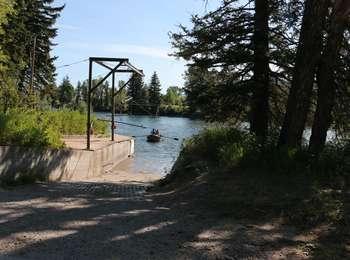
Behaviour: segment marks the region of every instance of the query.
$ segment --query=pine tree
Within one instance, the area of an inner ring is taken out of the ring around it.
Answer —
[[[270,81],[269,58],[269,27],[268,23],[270,10],[269,9],[269,0],[255,0],[254,29],[253,40],[252,40],[254,47],[254,60],[253,77],[254,87],[252,92],[251,109],[251,131],[264,142],[268,132],[269,114],[269,97]]]
[[[6,37],[5,35],[4,26],[8,23],[8,19],[9,15],[14,14],[13,1],[9,0],[0,0],[0,36],[1,38]],[[8,59],[9,57],[4,53],[3,48],[3,47],[0,40],[0,72],[3,77],[3,74],[7,68],[6,64],[8,63]]]
[[[82,93],[82,85],[80,81],[78,81],[77,86],[75,92],[75,106],[77,107],[82,100],[83,100]]]
[[[74,98],[74,94],[75,94],[74,88],[70,81],[68,76],[66,76],[63,80],[62,84],[59,87],[59,100],[62,107],[65,106],[71,106]]]
[[[219,8],[201,17],[197,15],[192,17],[193,26],[189,29],[183,26],[179,27],[181,32],[172,34],[172,43],[176,50],[175,55],[189,61],[191,67],[199,67],[188,71],[192,72],[207,71],[206,76],[212,72],[217,75],[218,79],[210,82],[217,84],[211,86],[211,90],[200,93],[201,98],[205,95],[213,95],[206,98],[211,106],[216,108],[216,115],[210,111],[204,115],[216,119],[225,120],[230,117],[250,119],[251,131],[263,138],[267,133],[268,124],[272,119],[270,105],[273,98],[270,94],[275,91],[271,84],[272,80],[277,85],[284,88],[284,92],[288,91],[288,79],[291,73],[289,68],[293,62],[293,51],[295,47],[293,44],[295,27],[299,19],[286,16],[287,10],[298,9],[287,5],[288,1],[262,0],[251,1],[224,0]],[[269,70],[271,66],[275,68],[273,72]],[[240,105],[233,106],[233,102]],[[277,114],[282,113],[279,109]]]
[[[287,104],[287,108],[284,119],[280,135],[279,143],[280,147],[285,145],[293,148],[300,147],[302,143],[302,138],[310,108],[315,76],[320,59],[323,45],[322,34],[329,5],[328,0],[306,0],[305,7],[300,35],[295,64],[293,72],[293,78]]]
[[[161,102],[161,87],[160,82],[158,76],[156,72],[155,71],[151,78],[150,85],[149,83],[148,91],[149,99],[148,99],[150,107],[150,110],[153,115],[158,115],[159,111],[159,107]]]
[[[147,112],[147,108],[145,106],[145,88],[143,80],[141,76],[135,73],[132,77],[128,87],[128,95],[130,99],[128,102],[128,105],[129,113],[134,114],[143,114]]]
[[[53,7],[54,0],[16,0],[15,5],[16,13],[10,16],[8,24],[4,28],[6,36],[1,41],[0,45],[2,46],[5,53],[9,58],[8,64],[11,69],[11,75],[19,78],[19,89],[23,92],[28,92],[30,87],[32,62],[34,58],[34,82],[33,87],[35,91],[41,91],[45,86],[54,84],[55,76],[55,67],[53,62],[58,57],[52,57],[50,53],[54,44],[52,41],[57,34],[57,29],[53,26],[65,6]]]
[[[347,17],[350,12],[350,3],[345,0],[337,0],[334,5],[332,14],[330,18],[330,24],[327,31],[327,37],[326,42],[319,66],[317,76],[318,94],[316,111],[315,112],[314,119],[310,141],[309,150],[315,154],[319,154],[322,150],[325,144],[327,136],[327,132],[332,124],[332,114],[336,100],[336,94],[337,88],[335,74],[336,76],[337,62],[339,59],[339,55],[346,37],[344,34],[347,27],[348,17]]]

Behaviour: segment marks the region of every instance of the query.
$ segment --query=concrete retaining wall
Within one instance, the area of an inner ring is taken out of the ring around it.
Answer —
[[[42,179],[51,181],[68,180],[85,180],[91,177],[99,176],[130,156],[134,154],[134,139],[130,139],[112,143],[93,151],[73,149],[65,149],[55,150],[49,149],[43,150],[39,150],[21,147],[7,146],[0,146],[0,179],[16,179],[18,176],[26,174],[34,174]]]

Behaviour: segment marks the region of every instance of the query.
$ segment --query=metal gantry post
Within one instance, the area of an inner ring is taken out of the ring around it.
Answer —
[[[92,61],[90,57],[89,62],[89,80],[88,89],[87,106],[87,150],[90,150],[90,142],[91,124],[91,98],[92,80]]]
[[[115,135],[114,131],[115,125],[115,97],[118,93],[120,91],[130,82],[130,80],[116,92],[115,87],[115,73],[137,73],[142,76],[144,76],[143,71],[138,69],[129,63],[129,59],[123,58],[98,57],[97,57],[89,57],[89,82],[88,87],[87,106],[87,143],[86,147],[88,151],[91,148],[90,143],[90,137],[92,128],[91,121],[91,107],[92,109],[91,100],[91,96],[94,91],[106,80],[107,80],[110,75],[112,75],[112,84],[111,115],[112,113],[111,120],[111,138],[113,142],[115,139]],[[92,83],[92,76],[93,64],[94,62],[109,70],[103,79],[98,82],[93,86]],[[105,63],[106,62],[118,63],[115,67]]]
[[[111,104],[111,140],[114,141],[115,122],[115,72],[113,72],[112,77],[112,87]]]

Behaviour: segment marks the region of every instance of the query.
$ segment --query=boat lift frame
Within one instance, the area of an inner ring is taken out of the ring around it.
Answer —
[[[106,80],[112,75],[112,82],[111,105],[111,141],[114,141],[115,117],[115,97],[130,83],[131,79],[134,74],[138,74],[144,78],[143,70],[141,70],[132,65],[127,58],[121,58],[99,57],[89,57],[89,78],[87,104],[88,108],[87,115],[87,144],[86,149],[90,151],[91,131],[91,97],[93,92]],[[96,85],[92,86],[92,82],[93,64],[95,63],[109,70],[109,71]],[[115,86],[115,73],[132,73],[131,78],[122,86],[116,91]]]

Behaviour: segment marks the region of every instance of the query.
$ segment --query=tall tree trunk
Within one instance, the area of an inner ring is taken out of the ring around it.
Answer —
[[[318,97],[317,104],[309,147],[309,149],[312,153],[319,154],[322,150],[325,144],[328,130],[332,121],[332,112],[335,101],[335,88],[334,75],[336,67],[336,63],[339,56],[339,52],[344,38],[344,32],[346,28],[346,19],[347,15],[350,11],[350,1],[346,0],[338,0],[337,2],[331,18],[331,24],[329,30],[325,49],[323,53],[318,73]],[[345,2],[348,2],[348,10],[344,10]]]
[[[328,4],[328,0],[306,0],[298,48],[297,51],[292,83],[288,99],[286,112],[283,125],[281,130],[279,142],[279,146],[299,147],[301,144],[302,137],[306,122],[307,116],[309,111],[312,92],[317,65],[319,62],[321,56],[322,46],[322,31],[327,13]]]
[[[251,131],[255,133],[260,140],[264,140],[267,134],[268,128],[269,100],[269,46],[268,48],[269,40],[268,38],[269,30],[268,22],[269,18],[269,0],[255,0],[255,12],[254,23],[255,25],[253,41],[254,45],[254,86],[251,107]]]

